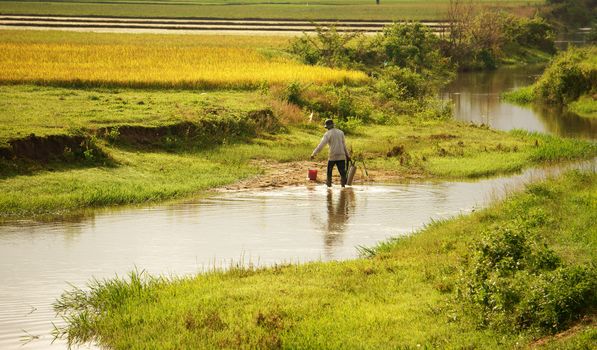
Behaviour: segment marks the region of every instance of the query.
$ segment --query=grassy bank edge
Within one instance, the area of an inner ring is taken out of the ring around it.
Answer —
[[[268,135],[246,140],[229,140],[227,144],[203,150],[193,150],[182,144],[167,152],[158,149],[141,152],[101,142],[99,148],[113,160],[114,165],[88,164],[57,164],[45,166],[31,174],[24,174],[2,179],[6,196],[0,203],[4,213],[0,218],[0,223],[18,220],[48,221],[58,219],[76,219],[94,214],[94,209],[109,208],[125,208],[131,206],[162,204],[200,198],[208,195],[219,188],[268,171],[268,169],[251,162],[261,160],[271,163],[284,163],[305,160],[320,137],[320,131],[294,126],[285,133]],[[568,139],[517,130],[507,133],[466,126],[456,121],[435,121],[436,126],[423,133],[423,137],[408,135],[409,123],[394,132],[391,126],[367,126],[360,136],[349,136],[349,144],[362,152],[369,169],[393,175],[406,181],[451,180],[456,181],[516,173],[528,167],[545,165],[555,162],[589,159],[597,156],[597,144],[581,140]],[[407,150],[398,157],[388,157],[385,153],[394,143]],[[479,143],[470,145],[471,150],[461,154],[464,144],[469,144],[476,135]],[[395,139],[401,129],[407,134]],[[324,164],[325,154],[318,159]],[[441,134],[450,131],[456,134]],[[483,143],[486,138],[492,143]]]
[[[568,109],[582,117],[587,118],[597,118],[597,100],[596,96],[582,95],[578,100],[572,102],[568,105]]]
[[[596,60],[597,46],[590,45],[585,47],[578,48],[572,47],[554,57],[551,62],[541,76],[534,84],[502,93],[500,97],[506,101],[524,106],[536,103],[564,107],[584,118],[597,118],[597,102],[595,92],[595,83],[597,75],[597,58]]]
[[[519,220],[517,211],[524,209],[535,219],[540,217],[549,219],[536,222],[541,238],[569,264],[595,264],[596,231],[587,228],[596,218],[594,209],[597,204],[597,174],[573,171],[557,179],[529,185],[525,192],[514,194],[502,202],[470,215],[432,223],[424,229],[409,236],[389,240],[368,251],[373,257],[339,262],[317,262],[300,265],[284,265],[258,269],[234,266],[227,272],[216,271],[191,278],[173,279],[154,278],[137,272],[131,273],[129,280],[113,279],[91,282],[86,290],[75,289],[64,295],[55,305],[57,311],[67,312],[69,327],[58,333],[73,343],[95,339],[103,345],[116,348],[143,347],[149,343],[157,348],[180,347],[190,344],[225,348],[278,347],[322,348],[327,349],[356,346],[363,348],[403,347],[486,348],[516,348],[531,346],[551,348],[589,348],[597,336],[594,312],[560,336],[547,336],[534,332],[515,333],[483,328],[463,312],[455,297],[463,257],[485,229]],[[160,327],[159,335],[153,331]]]

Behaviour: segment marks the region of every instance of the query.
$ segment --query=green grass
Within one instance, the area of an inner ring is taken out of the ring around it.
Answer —
[[[0,161],[0,220],[71,214],[90,208],[161,201],[187,197],[257,174],[262,170],[251,166],[250,160],[263,159],[279,162],[306,160],[324,131],[315,125],[289,126],[288,131],[251,139],[233,137],[221,143],[195,145],[182,142],[168,144],[167,140],[151,147],[110,142],[99,138],[96,143],[108,157],[108,161],[101,160],[70,163],[36,163]],[[439,178],[459,178],[508,173],[540,162],[593,157],[597,154],[597,146],[593,143],[520,132],[505,133],[448,120],[419,117],[401,117],[392,125],[369,125],[360,127],[357,134],[348,136],[348,146],[367,159],[368,167],[410,177]],[[225,118],[236,114],[240,119],[252,109],[266,107],[268,102],[255,92],[235,92],[165,91],[121,89],[116,93],[100,89],[70,89],[28,86],[0,86],[0,140],[19,138],[35,133],[39,135],[68,134],[110,126],[135,125],[145,127],[174,124],[181,122],[198,122],[206,118]],[[401,156],[387,158],[386,154],[395,146],[403,146],[404,152]],[[326,155],[322,154],[318,159],[323,163]]]
[[[524,87],[514,90],[505,92],[500,95],[501,99],[513,103],[521,105],[525,105],[529,104],[533,102],[535,98],[533,86],[529,86]]]
[[[585,327],[581,329],[578,333],[571,337],[566,336],[562,337],[557,337],[549,338],[545,344],[544,348],[551,350],[590,350],[597,341],[597,327],[593,326],[594,327]]]
[[[194,121],[206,115],[230,116],[235,115],[245,115],[250,111],[266,108],[265,100],[257,92],[170,90],[115,89],[79,89],[49,88],[26,85],[0,86],[0,145],[5,144],[8,139],[24,137],[32,133],[40,136],[72,133],[79,129],[95,129],[108,126],[127,125],[160,126],[183,121]]]
[[[532,185],[524,192],[472,215],[434,223],[420,232],[380,244],[370,257],[350,261],[277,266],[261,269],[231,267],[228,272],[215,272],[179,279],[150,279],[142,274],[131,273],[132,281],[114,279],[93,282],[84,290],[73,289],[56,302],[56,310],[67,316],[67,325],[62,334],[72,343],[94,340],[110,348],[288,348],[329,349],[352,348],[374,349],[389,348],[468,348],[498,349],[527,347],[547,333],[493,329],[481,326],[457,297],[464,260],[475,243],[496,227],[517,225],[523,220],[533,231],[533,237],[545,243],[569,266],[585,266],[597,263],[597,234],[594,223],[597,218],[597,174],[573,172],[559,179]],[[595,338],[594,323],[579,326],[553,347],[565,342],[568,348],[589,348]]]
[[[568,110],[577,114],[582,117],[589,118],[597,118],[597,100],[592,97],[587,95],[583,95],[577,100],[573,102],[568,105]]]
[[[501,60],[503,65],[519,65],[540,64],[544,64],[548,62],[552,58],[552,54],[539,49],[526,47],[518,45],[512,45],[505,50],[507,56]]]
[[[292,0],[279,4],[251,0],[243,1],[214,0],[206,1],[144,1],[138,3],[118,0],[104,2],[86,1],[0,1],[0,14],[68,15],[97,16],[153,17],[170,17],[187,18],[191,17],[242,18],[324,19],[352,19],[389,20],[406,19],[410,20],[443,19],[449,4],[448,0],[421,1],[405,0],[382,0],[380,5],[376,5],[374,0],[324,0],[315,2],[304,0]],[[473,2],[486,6],[498,6],[517,13],[533,14],[534,6],[544,3],[539,0],[522,1],[516,0],[509,1],[477,0]]]

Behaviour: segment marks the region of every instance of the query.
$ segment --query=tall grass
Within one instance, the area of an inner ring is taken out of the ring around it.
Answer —
[[[531,103],[535,99],[534,90],[533,86],[527,86],[515,90],[503,92],[500,97],[501,98],[506,101],[518,104],[523,105]]]
[[[172,47],[154,47],[130,45],[109,45],[18,43],[0,43],[0,83],[30,83],[46,85],[73,86],[87,87],[92,86],[149,87],[174,88],[251,88],[264,83],[275,84],[283,84],[295,81],[305,83],[359,83],[367,80],[366,74],[359,72],[304,65],[283,57],[265,57],[256,50],[243,48],[199,47],[188,48]]]

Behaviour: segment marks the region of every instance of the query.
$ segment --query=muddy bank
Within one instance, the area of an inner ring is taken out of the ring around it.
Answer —
[[[6,146],[0,148],[0,158],[6,160],[26,160],[44,163],[53,161],[68,162],[86,160],[94,160],[107,158],[107,155],[99,148],[95,144],[90,136],[74,135],[58,135],[38,136],[32,134],[24,138],[9,140]]]
[[[18,161],[23,160],[41,163],[57,162],[93,161],[110,158],[97,144],[98,138],[116,145],[145,146],[163,148],[172,148],[180,145],[205,146],[213,146],[221,144],[227,140],[245,137],[255,137],[263,133],[274,133],[284,129],[270,109],[250,111],[246,116],[240,117],[231,116],[227,117],[218,116],[208,117],[193,122],[187,121],[161,126],[141,126],[131,125],[109,126],[104,128],[83,130],[80,135],[53,135],[39,136],[32,134],[26,137],[8,140],[5,145],[0,146],[0,159],[8,161]]]
[[[218,189],[218,191],[227,192],[260,189],[267,189],[294,186],[309,186],[325,183],[327,165],[327,161],[300,161],[281,163],[264,160],[252,161],[253,165],[263,170],[263,173],[253,177],[244,180]],[[410,180],[425,179],[423,174],[401,173],[393,171],[376,170],[368,169],[366,172],[362,166],[357,169],[353,184],[401,182]],[[308,178],[308,169],[314,169],[318,170],[317,181],[310,181]],[[338,187],[340,183],[340,179],[337,169],[334,169],[333,178],[333,186]]]
[[[197,121],[185,121],[168,125],[154,126],[123,125],[107,127],[92,131],[96,136],[117,144],[171,148],[177,145],[188,144],[195,146],[212,146],[221,144],[227,140],[245,137],[255,137],[263,133],[274,133],[284,129],[270,109],[250,111],[245,117],[225,116],[216,116],[203,118]]]

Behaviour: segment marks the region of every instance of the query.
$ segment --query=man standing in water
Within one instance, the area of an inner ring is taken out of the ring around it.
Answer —
[[[328,160],[326,185],[331,188],[332,182],[332,174],[334,165],[337,167],[341,177],[341,183],[342,187],[345,187],[347,180],[346,171],[347,163],[350,159],[350,155],[346,147],[344,133],[335,127],[333,122],[330,118],[325,121],[325,128],[329,130],[324,135],[321,141],[312,153],[310,158],[313,159],[323,148],[327,143],[329,146],[329,156]]]

